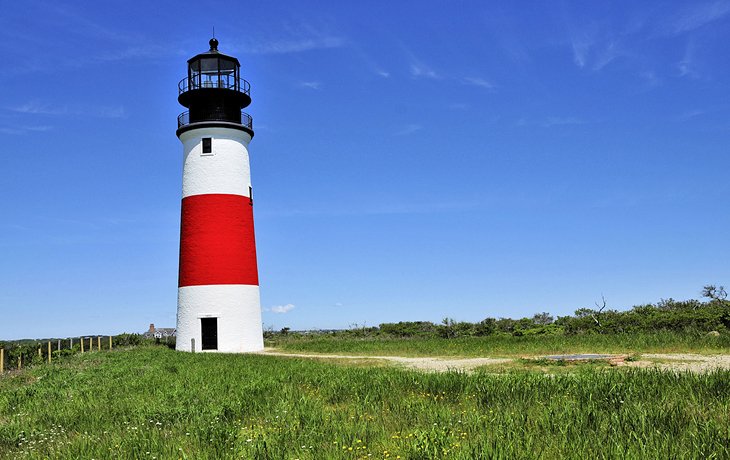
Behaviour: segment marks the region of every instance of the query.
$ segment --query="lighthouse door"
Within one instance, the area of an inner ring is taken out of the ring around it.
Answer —
[[[201,327],[202,335],[201,346],[202,350],[217,350],[217,318],[201,318]]]

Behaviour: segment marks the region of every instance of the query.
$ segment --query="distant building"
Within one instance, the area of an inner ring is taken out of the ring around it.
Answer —
[[[171,337],[176,337],[176,328],[156,328],[154,324],[155,323],[151,323],[148,331],[142,335],[146,338],[152,338],[159,339]]]

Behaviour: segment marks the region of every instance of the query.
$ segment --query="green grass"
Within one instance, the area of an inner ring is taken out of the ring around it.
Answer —
[[[600,370],[610,370],[616,372],[626,371],[626,368],[614,368],[605,360],[591,360],[571,361],[543,359],[539,358],[537,359],[517,359],[509,362],[486,365],[479,368],[480,371],[496,374],[515,373],[540,373],[553,376],[560,374],[580,374],[593,373]]]
[[[730,334],[714,337],[701,333],[656,332],[658,333],[562,335],[528,335],[519,337],[508,335],[498,335],[450,339],[432,338],[417,338],[403,339],[379,337],[356,338],[349,336],[339,336],[323,335],[278,337],[267,341],[267,345],[287,352],[342,353],[360,355],[431,356],[496,357],[513,357],[576,353],[669,353],[673,352],[696,353],[730,353]]]
[[[430,374],[385,367],[353,367],[311,360],[254,355],[185,354],[158,347],[76,355],[58,364],[41,366],[0,377],[0,458],[66,458],[317,459],[389,458],[428,459],[453,458],[730,458],[730,371],[696,374],[633,370],[614,373],[597,368],[578,373],[546,377],[538,373],[493,375],[487,372]]]

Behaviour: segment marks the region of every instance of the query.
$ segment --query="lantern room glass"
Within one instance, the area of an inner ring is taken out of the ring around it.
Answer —
[[[209,88],[222,88],[239,90],[239,66],[236,61],[219,56],[214,55],[200,58],[190,62],[188,70],[190,89]]]

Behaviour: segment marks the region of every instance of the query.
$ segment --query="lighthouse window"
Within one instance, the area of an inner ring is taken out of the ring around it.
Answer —
[[[252,188],[253,187],[249,186],[249,204],[252,205],[253,205],[253,201]]]
[[[203,138],[202,141],[202,153],[204,154],[208,154],[212,153],[212,139],[210,138]]]

